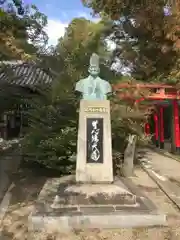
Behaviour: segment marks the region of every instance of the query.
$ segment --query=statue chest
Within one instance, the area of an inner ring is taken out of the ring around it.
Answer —
[[[88,96],[88,99],[100,99],[103,97],[101,97],[104,93],[103,88],[99,83],[98,81],[94,81],[94,82],[91,81],[90,83],[84,86],[84,95]]]

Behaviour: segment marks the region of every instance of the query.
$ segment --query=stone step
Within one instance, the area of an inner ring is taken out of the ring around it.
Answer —
[[[163,214],[158,214],[136,213],[136,214],[128,212],[123,212],[117,213],[112,214],[99,214],[79,215],[51,216],[46,216],[44,215],[40,216],[38,215],[29,217],[29,231],[46,231],[49,229],[54,228],[54,226],[58,226],[55,231],[62,231],[76,229],[85,229],[83,228],[91,229],[98,228],[102,229],[125,228],[139,227],[160,226],[167,226],[166,220],[166,216]]]

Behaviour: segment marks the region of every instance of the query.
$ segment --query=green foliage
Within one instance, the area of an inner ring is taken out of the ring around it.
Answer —
[[[63,59],[64,63],[62,66],[61,79],[68,79],[68,84],[74,89],[75,82],[84,77],[88,76],[88,69],[90,56],[94,52],[101,56],[100,62],[102,71],[100,76],[106,80],[110,80],[115,79],[115,75],[113,71],[110,71],[111,62],[110,59],[111,54],[107,51],[106,47],[106,43],[104,42],[103,33],[106,27],[103,22],[94,23],[84,18],[75,18],[69,25],[66,30],[65,36],[59,40],[56,50]]]
[[[124,65],[131,66],[133,76],[137,79],[145,81],[149,81],[154,78],[161,76],[161,80],[163,79],[176,78],[179,82],[179,58],[180,42],[179,38],[180,12],[180,6],[179,1],[170,1],[171,12],[168,16],[164,14],[163,9],[167,1],[161,0],[133,1],[125,0],[116,0],[112,1],[100,0],[82,0],[86,6],[92,9],[95,14],[99,14],[106,17],[103,17],[109,25],[109,31],[106,31],[106,36],[110,37],[116,44],[116,48],[114,52],[114,56],[119,58]]]
[[[36,6],[32,5],[31,7],[27,5],[23,6],[21,1],[14,1],[16,0],[9,1],[5,0],[0,3],[0,23],[1,27],[0,38],[0,60],[10,60],[15,59],[20,60],[34,59],[34,56],[39,47],[47,43],[48,38],[46,32],[45,34],[44,28],[47,23],[47,19],[45,15],[39,12]],[[30,40],[31,44],[27,41]]]
[[[73,20],[66,30],[65,36],[59,40],[57,47],[50,52],[37,54],[38,43],[44,42],[45,38],[41,38],[43,34],[43,28],[46,23],[46,18],[39,13],[36,7],[32,6],[32,11],[24,12],[20,16],[14,14],[14,10],[10,13],[6,11],[2,11],[2,22],[6,24],[1,34],[4,39],[0,43],[0,47],[4,49],[1,59],[18,58],[26,59],[26,54],[35,55],[38,59],[37,63],[54,76],[54,82],[52,88],[46,89],[35,89],[39,93],[29,100],[25,95],[22,101],[32,107],[26,112],[26,116],[29,120],[28,126],[25,130],[26,134],[22,144],[23,153],[26,161],[37,163],[47,168],[57,170],[63,174],[67,174],[73,171],[75,164],[75,158],[72,158],[76,153],[78,114],[77,112],[79,104],[78,98],[74,93],[75,84],[79,79],[88,76],[89,58],[94,51],[100,55],[101,67],[101,77],[113,83],[120,77],[111,70],[112,57],[111,53],[107,50],[106,43],[104,39],[106,35],[104,34],[108,29],[105,24],[105,20],[95,23],[82,18]],[[115,151],[123,151],[126,138],[129,132],[134,132],[137,121],[133,123],[129,119],[125,122],[123,118],[118,118],[119,113],[115,108],[117,104],[112,101],[112,115],[113,147]],[[26,42],[29,37],[35,45],[35,49],[29,49],[30,45]],[[9,32],[7,26],[14,21],[14,24]],[[10,39],[11,44],[7,46],[5,41]],[[18,101],[20,95],[14,96]],[[27,34],[27,29],[32,29]],[[21,29],[21,34],[18,30]]]
[[[25,159],[32,162],[33,161],[51,169],[55,169],[65,174],[71,172],[74,168],[76,160],[71,157],[76,154],[77,149],[76,146],[77,140],[78,118],[79,98],[75,95],[74,91],[77,80],[88,75],[89,58],[93,52],[101,53],[102,76],[109,81],[115,79],[115,74],[111,71],[105,61],[106,50],[104,42],[101,40],[100,35],[103,25],[99,23],[93,23],[85,19],[74,19],[67,28],[64,38],[61,38],[55,50],[51,55],[43,57],[43,59],[55,74],[54,73],[55,79],[52,88],[48,90],[40,91],[40,96],[30,101],[32,107],[32,111],[28,111],[29,125],[26,136],[23,142],[23,151],[26,156]],[[51,61],[50,65],[47,63]]]
[[[111,102],[111,114],[112,134],[113,148],[114,150],[124,152],[124,150],[127,144],[127,139],[129,135],[136,135],[140,141],[142,139],[146,141],[149,139],[144,139],[144,131],[143,126],[146,112],[135,108],[134,106],[131,106],[125,102],[124,103],[119,100],[119,102],[115,97]]]
[[[38,163],[44,167],[57,170],[65,174],[71,172],[74,167],[75,162],[70,158],[76,153],[77,119],[77,104],[74,97],[66,95],[60,97],[52,98],[52,90],[42,90],[45,92],[40,94],[42,95],[36,97],[33,102],[30,101],[31,106],[31,110],[28,111],[29,126],[26,131],[27,133],[23,141],[23,151],[25,156],[25,160]]]
[[[40,96],[31,101],[32,110],[29,113],[29,127],[23,143],[23,151],[26,156],[25,160],[37,162],[48,168],[58,170],[63,174],[70,173],[75,167],[75,158],[70,158],[76,155],[76,150],[78,122],[78,115],[77,111],[79,107],[79,99],[74,93],[75,83],[83,77],[88,75],[89,58],[94,51],[100,55],[101,67],[101,77],[114,84],[120,77],[110,70],[111,62],[111,55],[107,50],[106,45],[102,36],[104,30],[104,26],[102,22],[98,23],[93,23],[85,19],[74,19],[67,28],[64,38],[60,39],[55,51],[52,55],[46,56],[43,60],[47,61],[51,60],[51,70],[56,73],[56,80],[53,84],[52,89],[42,91]],[[141,121],[144,116],[143,114],[139,119],[132,120],[131,117],[127,117],[127,110],[124,113],[121,108],[127,109],[127,103],[124,107],[122,102],[117,98],[112,95],[111,98],[112,124],[113,152],[116,156],[115,159],[121,155],[120,152],[123,152],[126,145],[126,139],[129,133],[137,134],[140,138],[142,135]],[[136,113],[139,117],[140,113],[131,107],[131,116]]]

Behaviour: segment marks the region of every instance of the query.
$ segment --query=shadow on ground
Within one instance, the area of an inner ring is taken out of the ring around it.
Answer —
[[[27,239],[28,231],[27,226],[28,216],[32,210],[32,208],[38,196],[46,181],[48,177],[42,174],[41,175],[41,171],[37,171],[37,169],[20,168],[18,172],[14,174],[12,178],[14,186],[11,191],[11,198],[10,202],[9,207],[3,219],[1,230],[1,237],[3,240],[16,239],[18,240],[23,239]]]
[[[148,159],[148,154],[149,154],[147,150],[146,149],[142,149],[138,151],[137,154],[137,160],[138,162],[142,160],[143,159]]]

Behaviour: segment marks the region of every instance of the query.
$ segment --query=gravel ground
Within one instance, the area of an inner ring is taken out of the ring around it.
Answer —
[[[12,196],[8,211],[5,216],[1,225],[1,240],[23,240],[27,239],[36,240],[85,240],[131,240],[129,239],[138,240],[156,239],[161,240],[180,240],[180,216],[177,209],[172,205],[170,201],[158,187],[148,176],[142,169],[136,169],[132,178],[133,182],[139,186],[158,207],[160,211],[165,212],[168,216],[168,227],[141,228],[127,229],[121,229],[103,230],[99,229],[89,230],[75,230],[71,232],[58,234],[56,230],[59,226],[54,226],[54,229],[49,229],[47,233],[29,233],[27,228],[28,216],[32,210],[35,201],[47,178],[45,177],[39,177],[32,171],[23,169],[16,177],[14,180],[15,185],[11,192]]]

